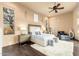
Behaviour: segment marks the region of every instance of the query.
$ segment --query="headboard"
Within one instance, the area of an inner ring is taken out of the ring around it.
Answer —
[[[31,32],[36,31],[40,31],[41,29],[41,25],[38,25],[28,24],[28,34],[31,34]]]

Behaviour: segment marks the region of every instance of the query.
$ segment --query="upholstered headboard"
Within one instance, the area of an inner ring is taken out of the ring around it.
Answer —
[[[41,25],[38,25],[28,24],[28,34],[31,34],[36,31],[41,31]]]

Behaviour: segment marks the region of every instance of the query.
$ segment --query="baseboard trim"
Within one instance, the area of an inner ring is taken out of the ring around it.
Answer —
[[[19,43],[15,43],[15,44],[4,46],[1,48],[9,47],[7,46],[19,45]]]

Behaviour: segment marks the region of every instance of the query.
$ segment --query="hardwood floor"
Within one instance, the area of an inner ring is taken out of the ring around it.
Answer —
[[[27,43],[27,44],[20,46],[18,46],[18,44],[10,46],[9,46],[2,48],[2,55],[5,56],[45,56],[45,55],[34,49],[30,46],[32,43],[31,44]],[[73,41],[74,45],[74,49],[72,50],[74,50],[73,55],[75,56],[79,56],[79,41],[75,41],[77,40]]]
[[[74,43],[74,50],[73,55],[75,56],[79,56],[79,41],[75,40]]]
[[[17,44],[10,46],[9,46],[2,48],[2,55],[5,56],[45,56],[45,55],[34,49],[29,45],[33,43],[28,44],[30,43],[28,43],[20,46]]]

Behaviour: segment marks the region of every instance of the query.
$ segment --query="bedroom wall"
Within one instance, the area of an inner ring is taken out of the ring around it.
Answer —
[[[33,17],[34,11],[33,11],[29,9],[28,9],[25,7],[17,3],[0,3],[1,7],[2,6],[0,10],[2,11],[3,9],[3,7],[9,8],[14,10],[15,14],[15,20],[14,18],[15,23],[14,21],[15,30],[15,34],[9,35],[4,35],[3,40],[3,47],[6,46],[14,44],[15,44],[19,41],[17,39],[19,38],[16,36],[20,34],[19,27],[26,27],[27,28],[28,24],[34,24],[39,25],[43,25],[42,21],[45,16],[42,15],[38,13],[39,15],[39,21],[40,22],[36,23],[33,21]],[[0,18],[1,21],[3,21],[3,18],[2,19]],[[2,17],[3,14],[0,15],[2,18],[3,16]],[[0,24],[1,26],[1,22]],[[2,13],[2,12],[1,11],[1,13]],[[29,30],[27,30],[27,31],[28,31]]]
[[[78,41],[79,39],[79,2],[73,12],[73,20],[74,18],[73,22],[73,26],[75,34],[75,37]]]
[[[66,13],[56,16],[49,18],[50,27],[52,28],[52,32],[56,35],[57,35],[57,32],[60,31],[66,31],[64,32],[69,33],[69,31],[73,26],[73,13],[71,12],[67,12],[69,13]]]
[[[3,6],[0,5],[0,57],[2,54],[2,46],[3,34],[3,24],[1,18],[2,20],[2,15],[1,11],[2,13],[1,7]]]

